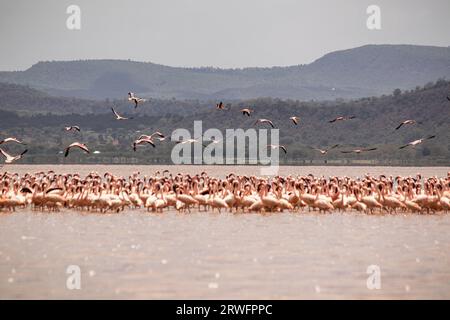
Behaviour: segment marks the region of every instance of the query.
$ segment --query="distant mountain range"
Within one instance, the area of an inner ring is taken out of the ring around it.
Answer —
[[[306,65],[283,67],[232,69],[202,68],[186,68],[172,67],[149,63],[119,60],[97,60],[40,62],[25,71],[0,72],[0,82],[27,85],[52,95],[85,98],[96,100],[124,98],[128,91],[133,91],[143,97],[163,99],[191,99],[204,100],[227,99],[232,100],[266,97],[305,100],[333,100],[337,98],[347,99],[374,96],[390,93],[396,88],[411,89],[440,78],[450,79],[450,47],[440,47],[405,45],[367,45],[361,47],[329,53],[313,62]]]

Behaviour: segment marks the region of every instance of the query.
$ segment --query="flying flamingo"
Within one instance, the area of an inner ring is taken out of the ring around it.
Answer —
[[[76,131],[80,132],[80,127],[78,126],[67,126],[69,127],[65,127],[65,131]]]
[[[27,153],[28,150],[27,149],[25,150],[20,154],[16,156],[13,156],[7,153],[2,149],[0,147],[0,152],[6,159],[5,158],[5,163],[9,164],[13,163],[13,162],[21,159],[25,153]]]
[[[137,145],[144,144],[144,143],[152,145],[153,148],[155,148],[155,144],[154,143],[150,137],[143,137],[134,141],[133,146],[133,150],[136,151],[136,149]]]
[[[65,149],[64,156],[67,157],[69,155],[70,149],[75,147],[80,149],[87,153],[91,153],[90,152],[86,145],[78,142],[74,142]]]
[[[346,151],[341,151],[341,153],[354,153],[359,154],[363,152],[372,151],[377,150],[377,148],[364,148],[362,149],[357,149]]]
[[[0,144],[11,142],[13,142],[24,145],[26,144],[14,137],[9,137],[0,141]]]
[[[176,141],[176,144],[185,144],[190,143],[188,144],[195,143],[202,143],[197,139],[185,139],[187,140],[182,140]],[[203,144],[202,144],[205,148],[207,146]]]
[[[137,108],[139,103],[147,101],[145,99],[139,98],[135,96],[133,92],[128,92],[128,101],[133,101],[135,104],[135,108]]]
[[[329,123],[333,123],[338,121],[342,121],[349,120],[356,118],[356,117],[352,115],[353,116],[340,116],[333,119],[329,121]]]
[[[334,145],[326,149],[322,149],[311,147],[310,148],[314,150],[318,151],[323,155],[327,154],[329,151],[333,149],[338,147],[339,145],[340,144],[335,144],[337,145]]]
[[[149,135],[144,134],[140,135],[138,139],[149,138],[147,139],[153,140],[154,135],[159,137],[155,139],[159,139],[157,140],[162,141],[166,139],[166,136],[161,133],[162,132],[156,131]]]
[[[287,154],[287,150],[285,146],[281,145],[277,145],[271,144],[266,147],[273,149],[277,149],[278,148],[283,150],[285,154]]]
[[[255,124],[262,123],[267,123],[273,128],[275,128],[273,122],[271,120],[267,119],[259,119],[253,124],[257,125]]]
[[[408,143],[409,144],[404,145],[398,148],[401,149],[405,148],[409,146],[410,146],[414,147],[422,143],[426,140],[432,139],[436,137],[437,136],[433,135],[425,138],[418,139]]]
[[[242,115],[248,115],[246,116],[250,117],[252,112],[254,111],[248,108],[244,108],[244,109],[239,110],[244,114]]]
[[[402,122],[394,129],[396,130],[400,129],[403,125],[414,124],[418,123],[414,120],[406,120]]]
[[[128,118],[122,116],[117,113],[114,109],[115,108],[111,108],[112,111],[116,117],[116,120],[124,120],[133,119],[132,117]]]
[[[295,125],[298,125],[298,123],[300,119],[300,118],[296,116],[293,116],[288,119],[292,120]]]
[[[229,110],[229,108],[225,108],[225,106],[221,100],[219,103],[216,103],[216,109],[221,110]]]

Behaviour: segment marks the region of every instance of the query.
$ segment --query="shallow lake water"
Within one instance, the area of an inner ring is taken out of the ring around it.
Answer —
[[[184,298],[191,299],[300,299],[381,299],[450,298],[450,215],[397,215],[370,216],[354,213],[313,214],[306,211],[297,213],[243,214],[193,212],[189,215],[166,210],[163,214],[148,213],[143,210],[129,210],[119,214],[94,214],[64,210],[58,213],[37,213],[27,209],[12,214],[0,212],[0,299],[30,298],[35,299],[77,298],[160,299]],[[33,172],[52,169],[58,172],[79,172],[83,174],[93,170],[101,173],[108,171],[125,176],[137,170],[145,175],[167,168],[173,173],[182,172],[197,173],[204,171],[221,177],[232,171],[238,173],[259,174],[258,167],[82,166],[16,166],[2,168],[12,172]],[[414,175],[419,172],[425,175],[445,176],[450,168],[324,167],[280,167],[280,174],[361,175],[368,172],[373,174]],[[72,265],[79,266],[81,273],[81,289],[69,290],[66,284],[68,277],[67,268]],[[381,288],[369,290],[367,286],[367,268],[372,265],[378,266],[380,271]]]

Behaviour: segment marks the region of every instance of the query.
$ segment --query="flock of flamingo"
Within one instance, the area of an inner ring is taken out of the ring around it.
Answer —
[[[166,169],[162,174],[158,172],[152,176],[140,177],[140,173],[135,173],[127,179],[107,173],[102,177],[94,172],[83,178],[78,174],[57,174],[53,171],[22,175],[4,172],[0,179],[0,210],[5,209],[11,211],[29,206],[35,209],[55,211],[65,208],[104,212],[119,212],[127,208],[144,208],[161,213],[165,208],[173,208],[182,212],[189,212],[194,208],[201,210],[228,210],[232,212],[279,212],[284,210],[297,211],[305,207],[309,210],[323,212],[355,210],[369,214],[386,213],[404,213],[409,212],[426,213],[447,212],[450,208],[450,171],[446,178],[431,177],[423,180],[419,174],[415,177],[375,177],[368,175],[361,179],[353,179],[349,177],[332,177],[328,178],[309,176],[264,178],[253,176],[238,176],[231,174],[224,179],[210,177],[204,172],[199,175],[178,174],[173,176]],[[163,141],[167,138],[161,132],[157,131],[150,135],[142,135],[132,144],[135,152],[138,145],[146,144],[155,147],[155,140]],[[11,155],[0,147],[0,152],[5,158],[5,163],[9,164],[21,159],[28,150],[26,149],[18,155]],[[86,145],[75,141],[64,149],[64,157],[69,156],[71,149],[78,148],[85,152],[91,153]],[[435,137],[431,135],[400,146],[399,149],[415,146]],[[136,107],[145,100],[129,92],[128,99]],[[15,137],[10,137],[0,141],[0,145],[9,143],[26,144]],[[340,151],[344,153],[358,153],[376,150],[378,148],[366,148]],[[355,115],[335,117],[329,123],[352,120]],[[399,124],[395,129],[399,130],[402,126],[416,124],[416,120],[408,119]],[[273,121],[261,118],[256,120],[255,124],[267,124],[274,128]],[[340,145],[335,145],[324,149],[312,148],[324,155]],[[250,117],[255,110],[247,108],[240,110],[244,116]],[[79,132],[81,128],[77,125],[66,126],[64,130]],[[127,120],[132,119],[120,115],[112,108],[114,114],[117,120]],[[219,110],[231,110],[220,101],[215,107]],[[297,115],[289,118],[295,126],[302,120]],[[175,143],[197,143],[200,139],[186,139]],[[287,153],[286,147],[281,145],[268,145],[268,148],[279,148]]]
[[[224,210],[235,213],[276,213],[286,210],[291,212],[310,211],[321,213],[356,211],[367,214],[404,214],[408,213],[431,214],[447,213],[450,209],[450,171],[446,178],[431,177],[424,179],[421,175],[405,177],[372,176],[368,174],[361,178],[339,177],[292,176],[265,178],[254,176],[230,174],[224,179],[209,176],[206,172],[194,175],[180,174],[173,175],[167,170],[142,177],[138,171],[126,178],[107,173],[102,176],[94,171],[82,178],[79,174],[58,174],[52,171],[47,172],[27,173],[23,175],[5,172],[0,178],[0,210],[12,212],[19,208],[30,207],[34,210],[59,211],[63,208],[100,213],[118,213],[126,209],[145,208],[149,211],[160,213],[174,209],[183,213],[196,209],[200,211],[220,212]]]
[[[138,145],[150,145],[155,148],[155,138],[163,142],[166,138],[161,132],[157,131],[150,135],[140,135],[132,144],[134,152]],[[86,144],[76,141],[66,147],[63,153],[65,157],[69,156],[70,150],[76,148],[81,150],[86,153],[91,153]],[[27,149],[17,155],[12,155],[6,152],[4,149],[0,148],[0,152],[5,158],[5,163],[9,164],[22,159],[23,155],[28,151]],[[399,147],[400,150],[408,147],[414,147],[436,137],[435,135],[431,135],[412,141]],[[344,154],[354,153],[354,155],[379,149],[375,147],[366,147],[349,150],[341,150],[340,152]],[[136,96],[133,92],[128,92],[128,101],[134,104],[135,109],[142,103],[148,100]],[[333,123],[355,119],[355,115],[342,115],[328,121],[329,123]],[[324,156],[331,150],[341,146],[337,144],[327,148],[318,148],[310,146],[310,148],[319,152]],[[272,128],[276,128],[272,120],[264,118],[258,118],[253,125],[262,124],[268,125]],[[402,126],[418,124],[421,123],[412,119],[408,119],[401,122],[394,130],[399,130]],[[113,108],[111,108],[116,120],[120,121],[133,119],[133,117],[126,117],[120,114]],[[10,137],[0,141],[0,145],[5,143],[12,142],[22,144],[26,144],[14,137]],[[201,143],[205,146],[198,137],[194,139],[190,139],[175,141],[175,143]],[[231,110],[231,105],[226,105],[221,101],[215,105],[217,110]],[[71,125],[64,128],[66,131],[81,132],[80,126],[76,125]],[[270,144],[266,148],[278,148],[286,154],[287,150],[286,146]],[[240,110],[243,115],[249,117],[255,112],[249,108],[245,108]],[[295,126],[299,125],[301,118],[297,116],[292,116],[288,118]],[[209,140],[210,143],[217,143],[220,141]],[[449,95],[446,99],[450,101]]]

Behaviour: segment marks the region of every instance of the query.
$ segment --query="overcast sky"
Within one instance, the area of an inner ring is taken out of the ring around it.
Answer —
[[[350,48],[368,44],[414,44],[444,46],[450,46],[450,0],[245,0],[129,0],[125,1],[99,0],[0,0],[0,70],[22,70],[41,60],[105,59],[128,59],[153,62],[173,66],[201,66],[232,67],[269,66],[293,65],[308,63],[331,51]],[[382,29],[374,32],[366,28],[366,8],[372,4],[380,5]],[[76,3],[81,9],[81,31],[69,30],[66,26],[66,7]]]

